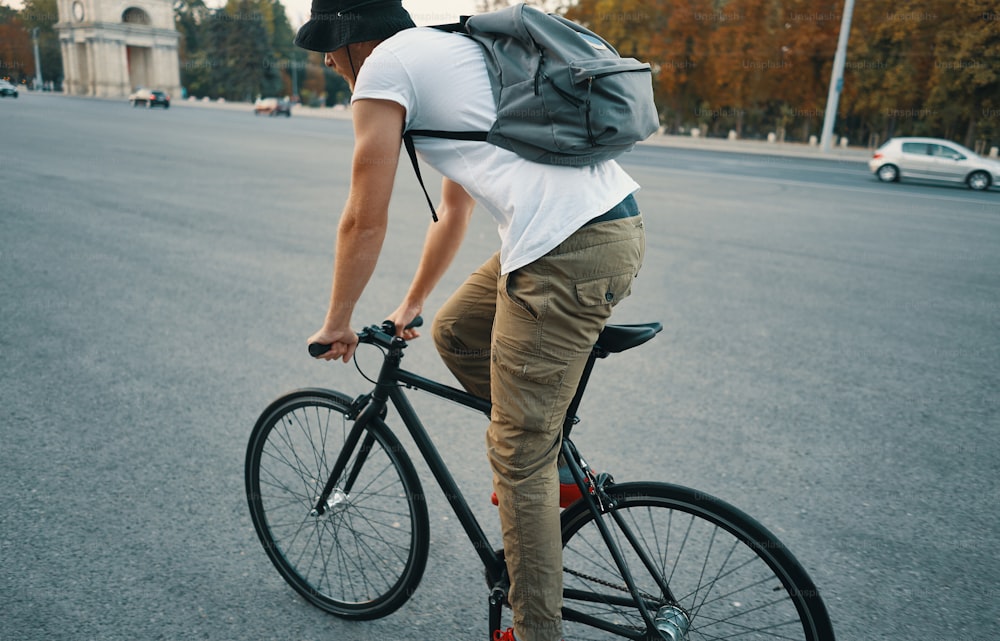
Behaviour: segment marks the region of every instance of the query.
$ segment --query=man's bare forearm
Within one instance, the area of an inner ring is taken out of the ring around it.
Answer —
[[[385,219],[370,221],[346,210],[338,229],[333,280],[329,307],[326,318],[326,329],[344,328],[349,326],[353,310],[361,296],[374,271],[386,232]]]
[[[447,270],[457,253],[468,226],[469,214],[463,211],[442,209],[439,213],[440,219],[438,223],[431,224],[427,233],[421,260],[407,295],[407,301],[421,305]]]

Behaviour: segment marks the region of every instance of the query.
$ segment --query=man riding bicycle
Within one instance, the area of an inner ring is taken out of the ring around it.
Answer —
[[[388,316],[404,339],[417,338],[417,330],[403,328],[421,312],[425,301],[454,258],[477,202],[493,216],[498,226],[501,248],[462,284],[435,317],[432,331],[435,344],[446,365],[468,391],[493,402],[486,441],[498,502],[515,625],[500,640],[555,641],[561,638],[562,577],[558,461],[562,423],[587,358],[614,305],[628,295],[644,254],[644,224],[632,194],[640,188],[614,160],[582,167],[534,163],[488,142],[417,137],[417,153],[444,176],[437,222],[430,225],[414,278],[400,306]],[[332,345],[320,358],[349,361],[358,345],[351,325],[352,312],[373,273],[385,237],[389,205],[404,129],[487,130],[498,117],[483,53],[479,44],[459,34],[415,26],[399,0],[313,0],[311,19],[297,32],[296,45],[325,54],[325,63],[345,78],[351,88],[355,141],[349,194],[339,223],[331,294],[325,322],[308,342]]]

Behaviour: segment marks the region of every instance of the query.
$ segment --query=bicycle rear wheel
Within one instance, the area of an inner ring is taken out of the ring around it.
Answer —
[[[773,534],[740,510],[718,499],[690,489],[662,483],[631,483],[612,486],[607,492],[617,505],[602,517],[622,553],[648,611],[669,621],[660,625],[675,636],[649,630],[587,507],[580,501],[563,513],[564,638],[580,641],[629,638],[634,639],[700,640],[705,639],[834,641],[834,635],[824,604],[808,574]],[[665,584],[675,600],[666,597]]]
[[[429,520],[417,474],[398,440],[379,419],[372,420],[352,453],[342,479],[357,475],[349,488],[339,479],[322,515],[312,513],[355,422],[350,417],[351,398],[325,390],[300,390],[277,400],[261,415],[251,435],[246,456],[246,490],[252,520],[263,547],[283,578],[308,602],[332,614],[351,619],[369,619],[384,616],[402,606],[422,578],[428,554]]]

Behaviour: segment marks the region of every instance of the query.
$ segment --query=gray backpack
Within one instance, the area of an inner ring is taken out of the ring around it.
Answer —
[[[408,130],[403,139],[422,187],[412,136],[486,141],[512,151],[529,160],[547,164],[585,166],[612,159],[628,151],[657,130],[660,124],[654,102],[650,64],[623,57],[603,38],[563,17],[519,4],[501,10],[469,17],[454,25],[441,25],[440,29],[466,34],[483,46],[497,110],[497,121],[489,131]]]

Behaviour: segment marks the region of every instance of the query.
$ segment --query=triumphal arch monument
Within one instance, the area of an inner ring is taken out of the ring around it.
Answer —
[[[178,49],[180,36],[174,26],[173,0],[58,0],[59,23],[55,26],[59,34],[64,70],[64,92],[68,94],[115,98],[125,98],[137,87],[164,90],[173,97],[180,98],[180,75]]]

